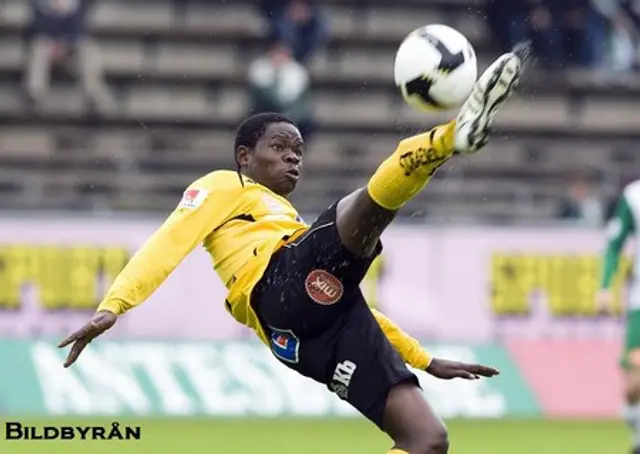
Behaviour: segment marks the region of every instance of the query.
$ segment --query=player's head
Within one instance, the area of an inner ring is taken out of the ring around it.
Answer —
[[[301,172],[303,148],[303,139],[298,129],[290,118],[284,115],[276,113],[261,113],[249,117],[242,122],[237,131],[235,143],[235,159],[239,171],[278,194],[282,196],[288,196],[295,188]]]

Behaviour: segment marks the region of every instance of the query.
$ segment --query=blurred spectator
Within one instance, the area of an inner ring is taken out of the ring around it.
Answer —
[[[489,20],[504,48],[509,48],[519,41],[528,38],[532,39],[542,65],[548,69],[560,69],[568,66],[595,67],[603,63],[606,46],[606,26],[605,19],[593,6],[590,0],[492,0],[489,5]]]
[[[609,57],[612,69],[617,70],[623,70],[630,69],[637,65],[638,59],[637,50],[640,43],[640,1],[636,0],[592,0],[597,10],[607,19],[609,28],[611,33],[609,51]]]
[[[570,184],[566,196],[561,200],[557,214],[560,219],[577,221],[583,224],[594,227],[598,227],[602,225],[605,219],[605,204],[597,190],[589,179],[583,176],[576,176]]]
[[[318,4],[315,0],[260,0],[261,11],[268,23],[270,40],[284,43],[292,50],[293,58],[299,62],[306,65],[315,51],[322,47],[327,42],[329,35],[327,18],[322,13]]]
[[[26,78],[26,87],[29,95],[36,104],[42,103],[49,92],[51,71],[54,66],[73,66],[74,72],[78,74],[85,95],[94,107],[106,107],[110,101],[103,79],[102,68],[99,50],[95,43],[88,37],[86,29],[86,18],[92,0],[31,0],[31,8],[32,12],[31,25],[32,38]]]
[[[488,25],[496,38],[503,52],[509,51],[516,43],[529,37],[529,27],[527,19],[531,6],[529,0],[489,0],[487,4],[487,15]]]
[[[306,68],[292,58],[291,51],[284,43],[273,43],[268,54],[255,60],[249,67],[249,76],[251,107],[251,113],[270,112],[279,112],[287,115],[296,122],[304,138],[308,139],[313,130],[310,93],[310,78]]]

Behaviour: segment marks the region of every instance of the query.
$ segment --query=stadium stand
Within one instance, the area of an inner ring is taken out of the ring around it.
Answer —
[[[232,165],[233,130],[247,109],[246,66],[264,47],[264,24],[252,4],[245,0],[173,2],[165,0],[98,0],[90,16],[90,32],[100,43],[106,79],[120,106],[117,111],[96,115],[86,110],[72,81],[64,74],[54,74],[52,98],[44,111],[33,114],[20,97],[28,46],[29,5],[25,0],[6,0],[0,4],[0,207],[7,209],[36,208],[102,210],[166,211],[172,208],[185,185],[207,170]],[[528,222],[553,218],[570,172],[581,171],[596,175],[605,196],[640,169],[640,155],[633,149],[640,141],[640,112],[632,103],[640,94],[640,82],[632,80],[613,85],[585,72],[568,72],[553,76],[534,71],[525,83],[524,92],[500,113],[498,133],[507,139],[496,139],[482,155],[452,163],[440,172],[435,183],[404,212],[414,218],[481,219]],[[483,69],[496,52],[482,18],[482,3],[457,0],[397,0],[393,1],[335,0],[328,4],[332,36],[328,47],[315,56],[310,65],[315,96],[315,114],[319,130],[309,148],[304,181],[293,200],[304,213],[318,212],[339,196],[363,182],[403,134],[445,119],[444,115],[422,115],[407,109],[394,87],[391,72],[395,47],[410,29],[429,23],[444,22],[461,30],[474,42]]]

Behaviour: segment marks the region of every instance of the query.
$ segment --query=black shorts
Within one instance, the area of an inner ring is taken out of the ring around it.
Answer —
[[[388,340],[368,307],[360,289],[360,284],[371,263],[383,248],[379,242],[375,255],[367,258],[358,257],[344,247],[339,237],[336,224],[336,204],[320,216],[302,237],[278,251],[273,257],[263,277],[256,287],[252,296],[252,305],[269,336],[272,353],[283,363],[301,374],[324,384],[339,397],[347,401],[382,429],[382,418],[388,393],[394,385],[407,380],[418,381]]]

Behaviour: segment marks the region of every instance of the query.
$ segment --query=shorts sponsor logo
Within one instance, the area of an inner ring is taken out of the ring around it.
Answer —
[[[316,303],[323,305],[331,305],[336,303],[341,299],[344,290],[342,284],[338,278],[326,271],[322,270],[313,270],[308,275],[305,282],[305,287],[308,294]]]
[[[329,389],[333,392],[340,398],[344,400],[348,399],[348,389],[352,378],[357,366],[355,363],[349,360],[345,360],[337,364],[330,384],[329,385]]]
[[[275,356],[281,360],[290,363],[299,363],[299,340],[293,332],[289,330],[281,330],[270,328],[271,331],[270,338],[271,349]]]

